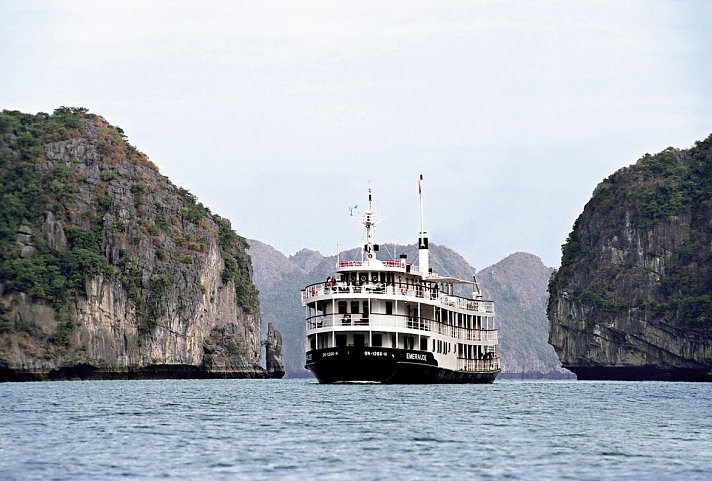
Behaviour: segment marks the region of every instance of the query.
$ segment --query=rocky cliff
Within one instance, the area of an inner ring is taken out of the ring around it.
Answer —
[[[551,324],[549,341],[555,348],[564,366],[577,374],[580,379],[615,379],[712,380],[712,136],[688,150],[667,149],[657,155],[646,155],[635,164],[617,171],[598,186],[576,222],[563,250],[561,267],[551,280],[548,314]]]
[[[5,111],[0,115],[0,360],[0,380],[83,378],[203,377],[265,377],[270,375],[260,366],[260,320],[257,293],[251,279],[252,274],[247,242],[233,231],[228,221],[210,212],[187,191],[172,184],[142,153],[128,143],[122,131],[84,109],[60,108],[52,114],[31,115]]]
[[[272,322],[268,323],[266,346],[266,368],[269,375],[274,378],[280,378],[284,377],[285,373],[283,354],[283,344],[281,335]]]
[[[500,349],[505,377],[566,377],[572,375],[563,369],[552,347],[547,344],[548,324],[546,320],[546,288],[551,270],[545,266],[537,256],[524,253],[516,253],[497,264],[481,271],[479,277],[486,295],[495,301],[501,342]],[[291,377],[312,376],[304,368],[304,352],[305,338],[304,312],[300,303],[299,292],[306,285],[323,280],[334,272],[337,256],[326,257],[314,251],[304,249],[289,257],[259,241],[251,240],[249,251],[254,263],[256,283],[260,291],[262,318],[273,320],[284,336],[284,358],[287,375]],[[449,248],[430,243],[431,264],[436,272],[469,280],[475,270],[463,257]],[[396,257],[403,252],[413,261],[417,261],[417,248],[415,244],[407,246],[381,245],[380,258]],[[360,260],[360,250],[354,249],[340,253],[340,260]],[[471,295],[465,288],[459,295]]]

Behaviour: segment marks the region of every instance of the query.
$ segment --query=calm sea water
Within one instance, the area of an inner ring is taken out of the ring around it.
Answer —
[[[124,479],[342,479],[375,480],[406,479],[712,479],[712,383],[525,382],[499,381],[491,385],[432,385],[428,386],[322,385],[306,380],[195,380],[191,381],[107,381],[0,384],[0,478],[8,480],[40,479],[71,480]]]

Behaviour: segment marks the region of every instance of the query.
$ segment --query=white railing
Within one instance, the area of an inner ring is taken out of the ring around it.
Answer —
[[[487,372],[496,371],[500,369],[499,357],[497,357],[490,359],[474,359],[458,358],[457,369],[461,371],[466,371]]]
[[[334,329],[356,327],[368,327],[372,329],[394,330],[405,330],[409,329],[426,332],[432,332],[460,340],[480,342],[491,344],[498,344],[498,330],[470,329],[457,327],[441,323],[434,320],[409,316],[378,314],[371,313],[367,318],[357,314],[338,314],[318,315],[306,319],[306,327],[307,331],[327,328]]]
[[[339,295],[364,295],[383,294],[392,296],[418,298],[430,300],[443,306],[474,312],[494,313],[494,301],[473,300],[441,293],[428,288],[409,285],[384,286],[378,283],[367,283],[360,285],[349,285],[345,283],[328,284],[324,283],[310,285],[301,291],[302,304],[305,304],[312,299],[324,296]]]
[[[406,260],[394,259],[380,261],[387,267],[392,267],[405,269],[406,267],[410,267],[409,271],[415,273],[419,272],[417,266],[412,264],[408,264],[404,261]],[[336,266],[338,270],[338,268],[356,267],[361,267],[367,264],[361,261],[345,261],[339,261]]]
[[[307,330],[314,329],[339,327],[366,326],[373,328],[412,329],[424,331],[431,331],[435,322],[431,320],[405,316],[372,314],[367,317],[362,317],[357,314],[329,314],[313,316],[307,319]]]

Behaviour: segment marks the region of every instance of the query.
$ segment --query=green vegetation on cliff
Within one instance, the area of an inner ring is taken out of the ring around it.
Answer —
[[[549,290],[554,295],[565,293],[568,297],[611,317],[631,309],[643,310],[646,317],[664,319],[680,326],[709,326],[712,322],[712,135],[689,150],[669,148],[655,155],[646,155],[635,164],[617,171],[602,182],[594,192],[563,247],[561,268],[551,279]]]
[[[4,111],[0,115],[0,226],[0,276],[6,292],[25,292],[36,299],[45,301],[57,309],[62,308],[87,277],[101,274],[112,276],[114,272],[101,252],[101,227],[96,225],[89,229],[72,226],[65,230],[70,249],[63,251],[51,248],[44,237],[35,233],[41,232],[46,210],[65,213],[64,202],[70,199],[76,191],[77,177],[69,167],[60,165],[43,172],[36,168],[37,161],[42,159],[42,145],[63,140],[77,134],[87,114],[85,109],[60,108],[51,116],[42,113],[35,115]],[[37,253],[23,257],[16,237],[21,226],[32,227],[32,243]]]
[[[137,308],[141,334],[150,335],[165,310],[169,290],[176,283],[173,262],[189,266],[207,252],[211,238],[216,240],[225,265],[222,274],[223,283],[234,282],[237,301],[248,312],[256,312],[259,305],[255,288],[252,282],[246,241],[232,230],[228,221],[212,213],[185,189],[175,188],[171,198],[157,186],[158,170],[144,155],[127,142],[123,131],[83,108],[61,107],[51,115],[43,113],[32,115],[14,111],[0,112],[0,294],[25,293],[35,301],[49,304],[61,318],[62,312],[77,296],[81,296],[87,280],[101,275],[109,282],[120,282]],[[0,331],[14,328],[8,317],[9,307],[0,303]],[[60,344],[66,342],[68,323],[60,321],[60,327],[53,338]],[[199,283],[195,288],[205,295],[206,287]],[[55,222],[60,225],[59,232],[50,232]],[[126,168],[127,161],[137,168]],[[47,158],[56,150],[54,159]]]

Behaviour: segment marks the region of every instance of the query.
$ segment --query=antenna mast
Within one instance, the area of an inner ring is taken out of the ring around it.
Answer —
[[[369,261],[374,258],[375,247],[373,243],[373,229],[375,225],[375,222],[373,218],[372,201],[372,190],[369,184],[368,195],[368,205],[363,217],[362,222],[366,228],[366,243],[364,247],[365,252]]]

